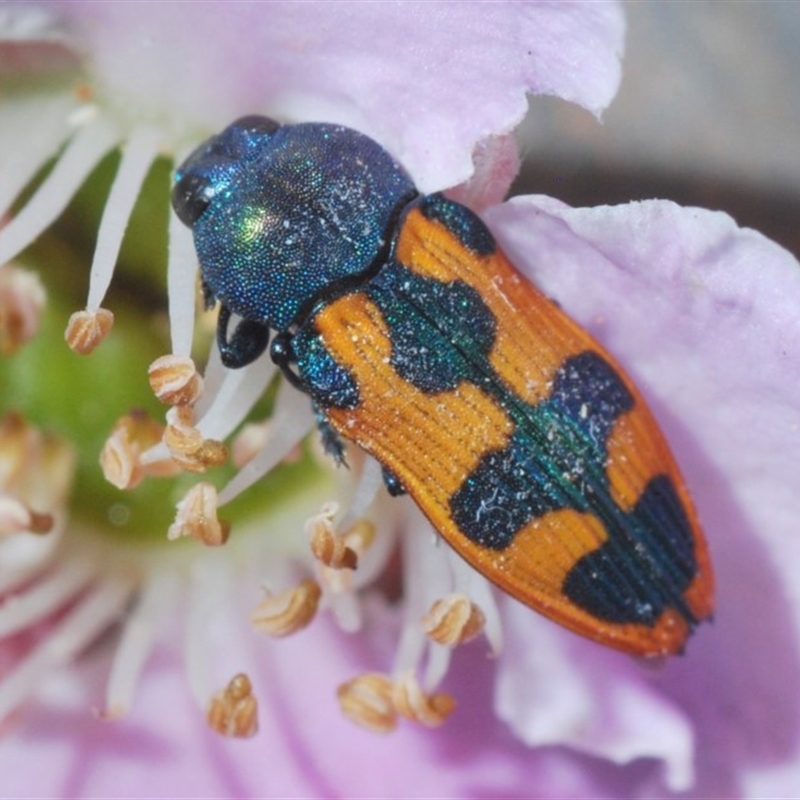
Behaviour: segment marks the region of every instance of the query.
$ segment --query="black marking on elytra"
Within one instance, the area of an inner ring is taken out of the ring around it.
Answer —
[[[350,371],[338,363],[324,345],[321,337],[312,323],[307,323],[292,336],[291,343],[293,352],[304,387],[316,405],[323,409],[328,408],[351,409],[356,408],[360,402],[358,384]]]
[[[574,602],[597,617],[611,621],[653,625],[666,606],[676,608],[690,623],[694,620],[682,597],[697,570],[691,528],[670,480],[665,475],[653,479],[631,513],[624,512],[612,498],[605,469],[607,441],[617,419],[634,407],[633,397],[611,366],[598,354],[588,350],[568,359],[557,372],[550,395],[534,406],[499,388],[497,396],[517,426],[507,446],[487,453],[450,500],[451,513],[461,532],[480,546],[499,551],[508,547],[521,529],[549,512],[568,509],[597,516],[608,537],[606,543],[580,560],[566,580],[562,591]]]
[[[488,452],[451,498],[450,505],[453,519],[464,534],[480,546],[499,551],[510,545],[518,531],[534,519],[548,512],[571,505],[557,479],[553,477],[545,456],[536,448],[527,432],[518,429],[505,449]]]
[[[496,242],[489,230],[480,218],[468,208],[460,204],[447,200],[442,194],[436,193],[422,198],[419,205],[420,210],[427,219],[441,223],[447,227],[448,231],[454,235],[463,246],[479,256],[487,256],[493,254],[496,250]]]
[[[554,377],[551,395],[536,405],[529,404],[494,385],[498,398],[516,424],[515,432],[506,448],[488,452],[450,501],[454,518],[466,535],[478,544],[495,549],[506,548],[521,528],[547,512],[563,508],[587,511],[594,495],[602,493],[613,506],[604,469],[607,438],[616,420],[633,407],[633,398],[612,368],[597,353],[586,351],[566,360]]]
[[[476,381],[475,360],[487,362],[496,337],[496,319],[476,290],[462,281],[443,282],[420,275],[395,262],[390,262],[366,288],[370,298],[379,308],[389,331],[392,348],[391,365],[400,377],[427,393],[437,393],[452,390],[463,381]],[[491,380],[491,373],[484,370],[482,374]]]
[[[567,597],[599,618],[614,623],[636,623],[653,626],[666,608],[675,607],[692,626],[698,622],[682,597],[698,572],[691,526],[672,482],[666,475],[660,475],[650,480],[634,508],[626,514],[617,508],[612,519],[602,519],[610,536],[600,547],[582,557],[569,572],[563,584],[563,592]]]
[[[634,408],[634,399],[613,368],[595,352],[586,351],[566,360],[556,374],[549,402],[558,407],[563,416],[570,419],[597,448],[605,450],[606,441],[618,417]]]

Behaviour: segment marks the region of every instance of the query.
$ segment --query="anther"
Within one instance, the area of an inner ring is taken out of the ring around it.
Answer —
[[[448,595],[434,603],[421,622],[424,631],[432,639],[440,644],[451,647],[462,644],[475,638],[482,632],[485,624],[485,618],[483,612],[463,594],[454,593]]]
[[[167,426],[163,436],[164,443],[174,456],[187,456],[195,452],[201,447],[203,440],[202,432],[194,425],[195,420],[193,407],[179,405],[169,409],[166,414]]]
[[[257,701],[253,693],[251,683],[247,675],[239,672],[229,683],[224,690],[218,693],[212,698],[207,713],[207,720],[211,728],[218,733],[226,737],[247,738],[254,736],[258,731],[257,706]]]
[[[53,528],[57,514],[52,513],[63,507],[74,475],[75,459],[73,450],[66,442],[51,434],[44,433],[31,425],[17,412],[8,411],[0,419],[0,534],[23,532],[46,534]]]
[[[162,356],[153,361],[148,370],[148,375],[151,387],[157,398],[163,403],[174,406],[183,406],[190,405],[196,402],[202,393],[203,381],[191,357],[183,357],[170,354]]]
[[[393,684],[392,701],[397,713],[413,721],[429,727],[438,727],[446,720],[455,709],[457,703],[453,697],[445,693],[425,694],[413,672],[409,671]]]
[[[323,505],[319,513],[308,520],[305,525],[306,531],[310,537],[310,544],[312,552],[316,559],[326,566],[335,569],[355,569],[357,565],[357,554],[345,544],[343,537],[337,534],[333,525],[333,519],[338,512],[339,507],[337,503],[331,502]]]
[[[183,536],[191,536],[208,546],[219,546],[227,542],[230,532],[230,523],[218,518],[218,495],[215,487],[206,481],[195,485],[178,504],[175,521],[169,528],[167,536],[171,541]]]
[[[384,734],[393,731],[397,724],[397,715],[392,698],[393,688],[391,677],[378,673],[369,673],[357,677],[341,685],[336,692],[341,710],[351,721],[374,732]]]
[[[53,528],[53,517],[49,514],[39,513],[34,511],[19,500],[10,496],[0,494],[0,537],[16,533],[27,532],[41,534],[47,533]]]
[[[313,579],[306,579],[297,587],[280,593],[267,595],[251,614],[251,622],[258,631],[274,637],[283,637],[294,633],[306,627],[315,616],[321,594],[320,586]]]
[[[75,352],[82,355],[86,355],[92,352],[106,337],[113,326],[114,316],[112,312],[104,308],[100,308],[95,311],[84,310],[73,313],[68,322],[65,332],[65,339],[70,348]]]
[[[7,356],[12,354],[34,337],[38,331],[41,314],[45,304],[46,296],[44,288],[36,273],[21,269],[12,264],[8,264],[0,270],[0,353]]]
[[[190,406],[173,406],[166,414],[168,424],[163,437],[163,441],[177,464],[186,471],[201,473],[213,467],[223,464],[227,461],[228,451],[223,442],[204,438],[200,430],[194,426],[194,409]]]
[[[134,411],[118,420],[105,443],[100,456],[100,463],[106,480],[119,489],[130,489],[135,487],[147,473],[163,475],[176,472],[174,465],[160,463],[142,467],[140,460],[142,454],[161,441],[164,429],[162,425],[153,420],[144,412]]]

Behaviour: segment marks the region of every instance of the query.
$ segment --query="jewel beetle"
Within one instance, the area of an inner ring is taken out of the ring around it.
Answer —
[[[196,149],[176,172],[171,202],[180,219],[192,229],[207,305],[219,304],[217,340],[224,365],[235,368],[249,364],[267,349],[290,382],[310,397],[328,450],[342,460],[342,439],[351,440],[381,463],[389,493],[410,495],[444,539],[477,570],[515,598],[582,635],[635,655],[652,656],[681,652],[696,624],[712,616],[713,580],[708,550],[691,500],[671,452],[642,397],[611,356],[593,338],[516,271],[477,214],[439,194],[421,195],[401,166],[376,142],[352,129],[318,122],[283,126],[266,117],[248,116],[236,121]]]

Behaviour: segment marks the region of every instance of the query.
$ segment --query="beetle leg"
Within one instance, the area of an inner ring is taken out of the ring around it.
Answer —
[[[206,282],[205,280],[201,280],[201,285],[204,309],[207,311],[211,310],[216,304],[217,300],[210,286]]]
[[[312,404],[318,429],[320,434],[324,451],[333,458],[338,466],[349,467],[346,460],[345,453],[345,446],[341,438],[328,422],[324,414],[316,404]]]
[[[240,368],[246,366],[256,360],[265,350],[269,342],[269,325],[266,321],[242,319],[237,325],[233,332],[232,336],[228,339],[228,327],[231,315],[230,311],[226,305],[221,303],[217,326],[217,342],[222,362],[227,368]]]
[[[282,331],[275,336],[270,347],[270,355],[272,360],[281,370],[286,378],[294,387],[307,394],[308,389],[302,378],[291,368],[297,361],[292,344],[292,335],[287,331]]]

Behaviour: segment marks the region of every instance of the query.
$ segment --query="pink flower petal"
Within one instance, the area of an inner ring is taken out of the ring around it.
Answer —
[[[405,3],[202,3],[162,2],[150,4],[145,15],[138,3],[89,3],[51,4],[69,17],[76,39],[91,56],[90,69],[107,101],[140,116],[147,114],[214,132],[241,114],[261,112],[292,120],[316,120],[346,123],[381,141],[406,167],[424,192],[455,185],[471,175],[474,144],[491,135],[508,133],[526,112],[525,92],[556,95],[582,105],[598,115],[610,101],[618,87],[624,25],[620,8],[611,2]]]
[[[478,211],[500,202],[506,197],[513,181],[519,172],[520,158],[515,136],[509,135],[488,137],[477,144],[473,154],[474,171],[470,178],[447,192],[449,198]]]
[[[385,636],[378,652],[367,653],[352,646],[354,641],[321,620],[309,630],[292,638],[225,655],[259,665],[251,673],[260,704],[260,733],[252,740],[227,741],[205,728],[189,699],[174,652],[159,650],[130,716],[121,723],[103,722],[86,711],[100,696],[87,696],[86,687],[104,684],[104,658],[84,662],[81,669],[50,682],[45,704],[30,706],[0,748],[4,793],[18,798],[49,797],[311,797],[415,798],[438,797],[614,797],[617,789],[605,787],[604,772],[596,764],[552,747],[533,752],[493,717],[490,692],[494,667],[484,643],[477,643],[460,654],[458,695],[461,703],[449,725],[432,732],[404,722],[392,736],[380,737],[356,727],[342,716],[334,699],[336,686],[382,658],[392,658],[393,643]],[[370,618],[384,633],[396,623],[385,609]],[[18,769],[32,751],[48,769]]]
[[[671,790],[682,791],[691,788],[693,781],[693,732],[687,716],[648,680],[653,670],[644,670],[636,661],[566,633],[520,604],[508,602],[503,617],[507,647],[501,656],[495,703],[498,716],[507,722],[521,739],[532,746],[561,745],[623,765],[643,758],[664,761],[664,782]]]
[[[717,614],[713,627],[703,626],[689,644],[687,657],[670,661],[654,679],[655,686],[685,710],[697,737],[698,793],[730,796],[741,792],[752,769],[760,787],[769,786],[768,771],[778,768],[783,788],[791,774],[797,786],[800,730],[800,646],[800,584],[797,579],[799,496],[796,479],[800,453],[800,405],[796,400],[800,375],[800,265],[790,254],[752,230],[740,229],[724,214],[657,201],[592,209],[572,209],[545,197],[526,197],[491,209],[487,216],[509,257],[614,351],[649,398],[693,492],[709,540],[718,578]]]

